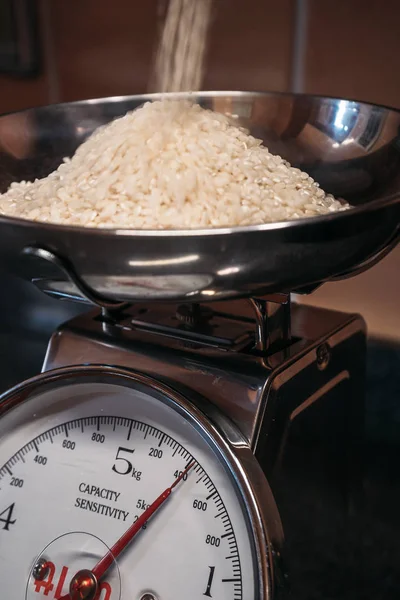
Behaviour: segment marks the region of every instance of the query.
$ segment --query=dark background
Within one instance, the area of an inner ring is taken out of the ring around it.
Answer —
[[[399,24],[400,8],[397,0],[216,0],[204,84],[204,89],[261,89],[295,91],[341,96],[397,106],[400,102],[399,57]],[[156,0],[38,0],[38,6],[42,63],[43,68],[40,76],[31,81],[15,80],[5,77],[0,78],[0,111],[13,110],[31,105],[101,96],[140,93],[146,89],[160,22],[160,3]]]

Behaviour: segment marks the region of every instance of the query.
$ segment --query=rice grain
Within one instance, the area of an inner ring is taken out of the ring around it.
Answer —
[[[271,154],[261,141],[236,125],[226,116],[185,101],[162,100],[147,103],[95,131],[76,151],[72,158],[66,158],[56,171],[41,180],[13,183],[7,192],[0,196],[0,213],[30,220],[88,227],[138,229],[194,229],[211,227],[242,226],[321,215],[350,208],[348,204],[325,193],[309,175],[291,166],[279,156]]]

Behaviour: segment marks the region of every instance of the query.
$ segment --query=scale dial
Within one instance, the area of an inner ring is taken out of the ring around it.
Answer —
[[[244,474],[238,455],[242,453],[254,469],[257,462],[232,424],[222,433],[221,423],[212,425],[198,408],[168,388],[144,377],[104,367],[78,368],[45,373],[2,397],[3,416],[0,420],[0,578],[3,596],[9,600],[71,599],[71,581],[80,570],[95,572],[100,560],[108,556],[107,570],[99,574],[97,597],[101,600],[175,600],[209,598],[242,600],[270,598],[271,590],[270,547],[261,515],[248,478]],[[130,541],[116,552],[115,542],[137,521],[140,525],[165,489],[167,496]],[[260,486],[264,485],[261,472],[256,469]]]

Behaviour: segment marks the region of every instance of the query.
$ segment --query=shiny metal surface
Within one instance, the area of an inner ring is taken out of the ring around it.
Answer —
[[[4,217],[0,218],[0,266],[26,277],[42,280],[42,286],[61,293],[81,295],[72,282],[66,280],[65,273],[43,261],[31,263],[20,255],[26,246],[38,246],[56,253],[62,259],[67,259],[72,270],[94,293],[112,301],[137,300],[171,300],[202,301],[289,291],[352,274],[362,263],[366,269],[385,247],[398,241],[400,214],[400,112],[379,106],[338,99],[278,93],[211,92],[190,96],[204,106],[220,112],[236,114],[240,123],[265,142],[271,151],[285,157],[291,164],[308,172],[325,190],[350,202],[354,207],[350,211],[319,217],[252,227],[195,231],[156,231],[98,230],[40,224]],[[12,181],[45,176],[59,165],[63,157],[71,155],[93,130],[158,95],[120,97],[49,106],[4,116],[0,120],[0,191],[4,191]]]
[[[275,294],[262,299],[250,298],[250,302],[254,309],[256,317],[256,348],[263,353],[267,353],[276,346],[282,348],[287,347],[290,342],[291,337],[290,322],[290,294]]]
[[[54,266],[66,276],[67,280],[73,284],[79,293],[82,301],[86,301],[90,304],[98,306],[106,311],[120,310],[127,306],[125,302],[112,301],[102,297],[97,294],[88,287],[75,272],[71,265],[67,261],[51,251],[38,247],[26,246],[21,253],[25,256],[35,257],[44,261],[49,264]],[[67,299],[75,299],[73,295]]]
[[[363,329],[363,322],[359,317],[321,309],[292,305],[292,343],[282,351],[277,351],[271,356],[265,357],[251,351],[254,344],[217,346],[201,341],[195,332],[189,337],[186,332],[173,334],[162,327],[171,323],[170,316],[175,314],[173,305],[135,306],[114,322],[105,321],[98,310],[79,316],[58,328],[51,338],[43,367],[43,371],[74,365],[106,363],[142,372],[206,398],[238,426],[251,448],[258,444],[259,433],[265,411],[270,412],[267,398],[278,394],[286,382],[295,380],[301,372],[305,373],[302,386],[294,391],[291,401],[297,405],[327,382],[326,378],[332,377],[332,373],[328,368],[322,375],[317,366],[317,351],[320,345],[328,340],[332,349],[340,355],[340,346],[344,339]],[[253,314],[248,303],[244,302],[242,307],[237,306],[237,314],[247,316]],[[249,330],[254,340],[254,322],[241,323],[241,332]],[[145,317],[149,321],[157,324],[157,328],[139,327],[139,320]],[[217,336],[223,325],[216,320],[213,334]],[[347,361],[346,368],[351,369],[351,359],[345,354]]]
[[[359,316],[296,305],[292,306],[292,331],[294,340],[284,353],[279,352],[265,358],[239,348],[225,351],[165,335],[160,332],[143,330],[131,325],[133,313],[145,310],[154,315],[156,323],[162,324],[168,314],[174,314],[172,305],[131,308],[119,324],[104,322],[99,309],[74,319],[55,332],[50,342],[43,370],[50,373],[70,366],[110,364],[147,375],[170,386],[195,403],[201,398],[207,398],[204,412],[215,425],[216,419],[209,407],[241,431],[246,450],[251,449],[273,490],[280,472],[288,438],[304,420],[304,414],[313,413],[311,431],[303,431],[310,444],[316,435],[329,438],[332,447],[335,483],[346,506],[352,502],[351,495],[359,483],[358,447],[363,411],[365,355],[365,324]],[[322,371],[319,367],[319,352],[324,343],[330,347],[330,361]],[[279,568],[279,556],[275,556],[276,562],[274,579],[282,577],[285,566]],[[228,303],[228,308],[233,304],[243,305],[245,316],[252,314],[249,302]],[[260,475],[253,481],[256,488],[264,486],[264,477]],[[240,460],[245,474],[249,470],[243,453]],[[306,464],[302,467],[307,474],[314,467]],[[265,496],[266,507],[269,499]]]
[[[283,573],[279,572],[282,565],[280,561],[283,538],[282,527],[277,508],[269,486],[260,466],[239,429],[224,415],[206,400],[192,394],[190,400],[184,395],[160,381],[138,373],[105,365],[80,365],[49,371],[24,382],[0,397],[0,417],[21,402],[29,402],[29,397],[36,393],[83,381],[101,383],[110,383],[118,385],[143,389],[179,413],[208,439],[210,443],[234,479],[239,493],[242,499],[251,530],[257,568],[256,580],[258,584],[258,596],[260,600],[272,600],[279,597],[279,587],[283,579]]]

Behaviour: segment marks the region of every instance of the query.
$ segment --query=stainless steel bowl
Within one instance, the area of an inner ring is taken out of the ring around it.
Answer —
[[[310,289],[322,282],[350,275],[366,268],[382,257],[398,241],[400,216],[400,112],[380,106],[339,99],[278,93],[208,92],[189,96],[203,106],[222,113],[237,114],[240,123],[265,142],[271,151],[284,157],[293,165],[307,172],[327,191],[350,202],[354,208],[336,214],[257,226],[218,229],[158,231],[102,230],[52,225],[5,217],[0,217],[0,267],[34,280],[44,288],[60,294],[83,294],[112,301],[163,300],[203,301],[287,291]],[[99,126],[150,100],[159,99],[159,94],[100,99],[42,107],[0,117],[0,191],[4,192],[12,181],[45,176],[57,167],[65,156],[71,156],[77,147]],[[173,94],[172,97],[184,97],[188,94]]]

